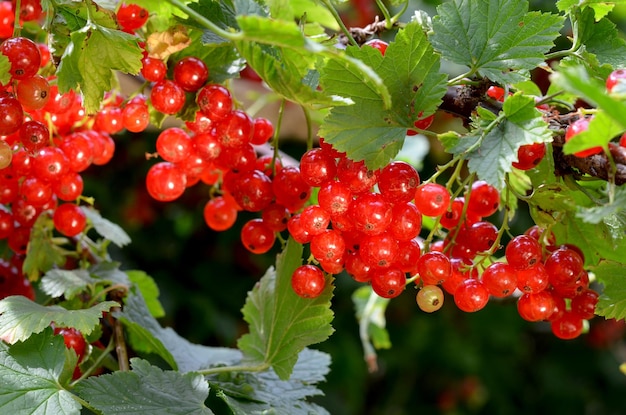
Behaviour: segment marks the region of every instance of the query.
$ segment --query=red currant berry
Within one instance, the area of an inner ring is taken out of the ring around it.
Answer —
[[[515,270],[523,270],[531,267],[541,262],[542,258],[542,250],[541,246],[536,239],[526,235],[518,235],[507,244],[505,251],[505,255],[508,262]]]
[[[130,4],[122,3],[119,8],[116,14],[117,21],[121,29],[127,32],[133,32],[143,26],[149,18],[149,11],[136,4]]]
[[[37,44],[28,38],[22,37],[13,37],[4,40],[0,45],[0,52],[7,57],[11,64],[10,73],[13,79],[20,80],[26,79],[34,76],[38,71],[40,67],[41,57]]]
[[[451,197],[449,191],[443,186],[436,183],[428,183],[418,186],[415,193],[415,205],[422,214],[431,217],[436,217],[444,214],[450,204]]]
[[[576,338],[581,334],[583,327],[583,319],[571,311],[565,311],[561,317],[551,322],[551,328],[554,335],[561,339],[567,340]]]
[[[273,125],[270,120],[262,117],[256,117],[253,122],[254,125],[252,138],[251,139],[251,143],[255,145],[261,145],[266,143],[273,137],[274,133],[274,129]]]
[[[16,95],[18,100],[26,110],[31,111],[37,110],[43,108],[50,98],[50,86],[48,80],[40,75],[35,75],[33,76],[19,81],[17,85]]]
[[[201,112],[213,121],[219,121],[231,112],[232,108],[232,98],[229,90],[222,86],[217,84],[207,84],[198,91],[196,99]]]
[[[22,124],[24,118],[22,106],[18,100],[11,96],[8,95],[4,96],[0,96],[0,135],[9,135],[18,131]]]
[[[417,186],[420,184],[420,180],[419,175],[415,168],[406,162],[398,161],[394,161],[383,168],[378,175],[378,186],[381,193],[385,199],[391,203],[405,203],[414,199]]]
[[[318,194],[318,205],[328,212],[334,217],[346,214],[352,201],[352,193],[347,186],[340,182],[334,181],[329,181],[320,187]]]
[[[152,166],[149,170],[146,176],[146,183],[148,192],[154,199],[165,202],[175,200],[183,194],[186,187],[187,181],[186,176],[180,168],[173,164],[168,162],[161,162]]]
[[[525,293],[518,299],[517,306],[519,315],[525,320],[533,322],[547,320],[553,314],[555,305],[553,297],[547,290],[535,293]]]
[[[475,312],[480,310],[485,307],[489,299],[489,292],[480,280],[472,279],[467,279],[460,283],[454,294],[454,299],[455,303],[460,310],[467,312]]]
[[[310,243],[311,254],[320,262],[331,261],[337,261],[342,258],[346,250],[345,241],[339,231],[330,229],[326,229],[321,233],[313,236]]]
[[[61,328],[55,327],[54,334],[63,336],[65,345],[68,349],[70,348],[74,350],[78,357],[78,361],[81,361],[85,354],[87,345],[86,341],[84,337],[81,332],[74,328]]]
[[[55,210],[53,216],[54,227],[62,234],[68,237],[72,237],[77,235],[85,229],[86,223],[86,216],[82,209],[78,205],[70,203],[66,203],[58,206]]]
[[[397,241],[390,235],[386,233],[362,237],[359,251],[361,258],[365,264],[373,268],[390,268],[395,262],[399,253],[399,247]]]
[[[371,285],[374,292],[381,297],[391,299],[399,296],[404,291],[406,284],[406,276],[400,269],[394,268],[387,268],[389,269],[376,270],[372,273],[371,280]]]
[[[395,204],[392,209],[392,220],[388,228],[388,230],[392,236],[398,240],[410,240],[418,236],[421,230],[422,222],[422,216],[413,203],[405,203],[401,204]]]
[[[182,87],[173,81],[165,79],[154,84],[150,94],[150,99],[153,107],[158,111],[164,114],[168,114],[170,115],[175,114],[181,110],[185,103],[185,92]]]
[[[251,252],[257,254],[262,254],[268,252],[273,247],[275,240],[275,233],[259,218],[248,221],[241,229],[241,240],[244,246]]]
[[[431,251],[421,255],[417,262],[417,269],[422,282],[427,285],[435,285],[444,283],[446,279],[450,277],[452,271],[450,260],[446,255],[440,252]]]
[[[166,161],[176,163],[184,160],[189,156],[193,144],[188,134],[180,128],[176,127],[171,127],[162,131],[157,138],[156,145],[157,153]]]
[[[364,43],[364,46],[368,46],[378,50],[381,54],[382,55],[384,56],[387,48],[388,47],[388,43],[380,39],[371,39]]]
[[[368,169],[363,161],[356,162],[346,158],[342,158],[337,165],[337,176],[338,180],[346,185],[354,195],[367,192],[371,190],[378,180],[378,172]]]
[[[146,103],[140,102],[128,103],[122,111],[122,121],[123,127],[127,129],[128,131],[137,133],[145,130],[149,124],[150,120],[149,109]]]
[[[585,320],[590,320],[595,316],[595,312],[596,306],[599,300],[599,294],[592,289],[585,289],[583,292],[573,298],[571,302],[571,311],[577,315],[581,318]]]
[[[513,294],[517,286],[517,279],[515,270],[508,264],[500,262],[494,262],[487,267],[484,271],[481,278],[483,284],[490,294],[496,297],[502,298]]]
[[[606,82],[606,88],[608,93],[612,92],[615,87],[619,84],[626,85],[626,69],[616,69],[608,75]]]
[[[287,229],[287,225],[290,217],[289,211],[283,206],[277,203],[272,203],[264,209],[263,208],[262,214],[262,218],[265,224],[271,229],[276,232],[281,232]]]
[[[335,159],[326,151],[321,148],[314,148],[304,153],[300,161],[300,168],[303,180],[311,186],[319,187],[330,180],[334,179],[337,171]]]
[[[472,184],[471,189],[467,203],[467,210],[480,217],[488,217],[496,212],[500,204],[500,195],[497,189],[484,181],[477,181]]]
[[[208,227],[216,231],[224,231],[231,228],[234,224],[237,218],[237,210],[233,204],[229,203],[227,199],[221,196],[217,196],[206,203],[203,212],[203,216]]]
[[[167,69],[166,65],[162,59],[151,57],[146,57],[142,59],[142,65],[141,74],[147,81],[152,82],[158,82],[164,80],[167,74]]]
[[[565,141],[567,142],[580,133],[587,130],[590,122],[592,118],[579,118],[567,127],[565,134]],[[601,153],[603,151],[602,147],[598,146],[574,153],[575,156],[582,158]]]
[[[545,262],[545,269],[549,276],[549,281],[552,286],[557,287],[564,287],[573,285],[584,270],[583,267],[584,263],[581,257],[575,250],[567,248],[560,248],[550,254],[550,255]]]
[[[518,157],[518,161],[512,163],[512,166],[518,169],[523,170],[529,170],[537,166],[541,161],[544,157],[546,153],[546,147],[544,143],[533,143],[535,144],[524,145],[519,148],[517,152]]]
[[[516,270],[517,280],[517,288],[524,293],[536,293],[542,291],[548,287],[549,281],[549,277],[542,263],[538,263],[531,267],[523,270]]]
[[[201,88],[207,81],[209,73],[207,66],[201,59],[191,56],[187,56],[180,60],[174,65],[173,76],[175,82],[184,90],[188,92],[194,92]]]
[[[303,265],[295,269],[291,278],[291,283],[293,291],[299,296],[303,298],[307,298],[311,299],[319,297],[325,289],[326,281],[323,272],[318,268],[312,265]]]
[[[238,110],[234,110],[225,116],[219,125],[219,130],[221,134],[221,144],[225,147],[240,147],[244,145],[249,144],[252,137],[253,124],[252,120],[244,111]]]

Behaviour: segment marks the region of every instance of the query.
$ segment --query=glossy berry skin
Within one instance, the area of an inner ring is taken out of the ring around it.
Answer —
[[[55,326],[54,333],[57,335],[62,335],[64,339],[65,346],[74,350],[78,357],[79,363],[85,355],[87,344],[85,339],[80,331],[74,328],[56,328]]]
[[[149,170],[146,176],[146,185],[148,192],[154,199],[164,202],[175,200],[182,195],[186,187],[187,182],[186,175],[174,164],[167,162],[161,162],[152,166]]]
[[[312,237],[310,244],[311,254],[320,262],[331,261],[337,261],[342,258],[346,250],[345,242],[340,232],[336,230],[328,229],[319,234]]]
[[[384,198],[381,194],[375,193],[367,193],[362,195],[352,202],[349,208],[349,214],[353,222],[355,229],[367,235],[375,235],[380,234],[386,230],[391,223],[393,218],[392,211],[392,207]]]
[[[157,138],[156,145],[157,153],[166,161],[174,163],[180,162],[189,156],[193,144],[188,134],[180,128],[176,127],[171,127],[162,131]]]
[[[132,32],[141,27],[145,24],[149,17],[149,12],[145,9],[136,4],[130,4],[122,3],[116,13],[117,21],[121,29],[127,32]]]
[[[394,264],[397,258],[399,249],[397,241],[390,235],[386,233],[374,235],[361,238],[360,248],[359,251],[361,258],[365,264],[373,268],[389,268]]]
[[[621,88],[626,88],[626,69],[616,69],[608,75],[606,82],[606,88],[608,93],[613,92],[613,89],[619,84],[625,85]]]
[[[585,289],[583,292],[577,295],[572,299],[571,304],[571,311],[581,318],[585,320],[589,320],[595,316],[595,309],[597,304],[599,300],[599,294],[595,291],[591,289]]]
[[[225,147],[233,148],[234,147],[240,147],[250,143],[253,132],[253,122],[246,112],[241,110],[234,110],[225,116],[220,124],[221,140],[221,144]]]
[[[269,141],[273,137],[274,133],[274,127],[271,121],[262,117],[258,117],[254,119],[253,135],[251,139],[251,143],[257,145],[261,145]]]
[[[440,309],[443,305],[444,300],[444,296],[443,292],[439,286],[435,285],[424,285],[418,292],[416,296],[416,301],[420,309],[425,312],[430,313],[434,312]]]
[[[295,269],[291,278],[291,283],[293,291],[300,297],[310,299],[317,298],[324,290],[326,282],[323,272],[318,268],[313,265],[303,265]]]
[[[19,130],[23,122],[24,116],[22,107],[19,101],[14,97],[6,95],[7,96],[0,96],[0,135],[9,135]]]
[[[326,151],[321,148],[314,148],[304,153],[300,161],[300,168],[303,180],[311,186],[318,187],[335,178],[336,172],[337,171],[335,159]]]
[[[382,55],[384,56],[387,48],[388,47],[388,43],[380,39],[371,39],[364,43],[364,46],[368,46],[378,50],[381,54]]]
[[[551,329],[554,335],[559,338],[564,340],[568,340],[576,338],[581,334],[583,326],[583,319],[571,311],[565,311],[561,317],[551,322]]]
[[[482,275],[482,280],[483,284],[491,296],[502,298],[511,295],[515,290],[517,286],[516,271],[508,264],[500,262],[494,262],[485,269]]]
[[[45,147],[39,150],[33,160],[32,168],[31,170],[32,174],[42,179],[52,182],[57,180],[62,176],[69,171],[69,161],[62,150],[57,147]]]
[[[18,82],[16,93],[17,98],[24,108],[28,110],[37,110],[43,108],[50,98],[50,86],[48,81],[40,75],[35,75]]]
[[[233,103],[230,91],[226,88],[217,84],[207,84],[198,91],[196,98],[198,104],[201,112],[213,121],[218,121],[222,119],[231,112]]]
[[[442,284],[446,279],[450,277],[452,271],[450,260],[446,255],[440,252],[431,251],[421,255],[417,263],[417,269],[422,282],[427,285],[433,285]]]
[[[392,268],[381,270],[377,270],[372,273],[371,280],[371,285],[374,292],[381,297],[391,299],[399,296],[404,291],[406,284],[406,278],[404,273],[397,268],[393,267]]]
[[[378,185],[380,192],[387,201],[391,203],[405,203],[414,199],[416,189],[420,182],[419,175],[415,168],[406,162],[398,161],[393,161],[382,169],[378,176]]]
[[[209,228],[218,231],[224,231],[231,228],[236,221],[238,213],[234,204],[229,202],[223,196],[217,196],[206,203],[203,211],[203,215],[205,222]]]
[[[184,90],[188,92],[194,92],[201,88],[207,81],[209,73],[207,66],[201,59],[191,56],[187,56],[178,61],[174,66],[173,75],[174,81]]]
[[[552,295],[547,291],[541,291],[536,293],[525,293],[518,299],[517,306],[519,315],[525,320],[533,322],[547,320],[551,316],[554,311],[555,304]]]
[[[318,192],[318,201],[319,205],[333,216],[340,216],[346,214],[353,199],[352,193],[347,186],[340,182],[336,181],[330,181],[321,186]]]
[[[436,217],[445,213],[450,203],[451,197],[449,191],[442,185],[435,183],[428,183],[418,186],[415,193],[415,205],[422,214],[431,217]]]
[[[368,169],[363,161],[356,162],[344,157],[345,158],[340,159],[337,165],[337,176],[338,180],[346,185],[354,195],[369,192],[378,181],[378,172]]]
[[[31,120],[23,123],[20,128],[19,131],[20,140],[24,148],[31,153],[35,153],[50,143],[50,134],[46,125],[39,121]]]
[[[587,130],[591,119],[589,118],[580,118],[575,121],[566,128],[565,137],[565,141],[567,142],[580,133]],[[582,158],[601,153],[603,151],[602,147],[598,146],[574,153],[575,156]]]
[[[170,115],[175,114],[181,110],[185,103],[185,90],[175,82],[167,79],[155,83],[150,94],[150,99],[153,106],[159,112]]]
[[[549,283],[556,287],[564,287],[573,285],[584,270],[583,267],[584,264],[582,259],[578,253],[572,249],[566,248],[560,248],[550,254],[550,255],[545,262],[545,269],[549,276]]]
[[[519,290],[525,293],[536,293],[544,290],[548,287],[549,281],[549,276],[542,263],[538,263],[531,267],[523,270],[516,270],[517,280],[517,286]]]
[[[480,280],[472,279],[467,279],[460,283],[454,294],[454,299],[455,303],[460,310],[467,312],[475,312],[480,310],[485,307],[489,299],[489,293]]]
[[[526,235],[518,235],[507,244],[505,251],[505,255],[508,262],[515,270],[523,270],[531,267],[541,262],[542,258],[542,250],[541,246],[536,239]]]
[[[405,241],[410,240],[418,236],[421,230],[422,220],[422,216],[413,203],[393,204],[392,213],[392,221],[387,228],[390,234],[399,241]]]
[[[466,202],[468,211],[480,217],[486,217],[495,213],[499,207],[500,201],[500,195],[497,189],[484,181],[477,181],[472,184],[469,198]]]
[[[84,230],[86,223],[86,215],[78,205],[70,203],[66,203],[58,206],[55,210],[53,216],[54,227],[62,234],[68,237],[72,237],[77,235]]]
[[[40,67],[41,57],[38,46],[30,39],[23,37],[14,37],[4,40],[0,45],[0,52],[6,56],[11,64],[10,73],[13,79],[18,80],[26,79],[34,76],[38,71]]]
[[[272,182],[264,173],[258,170],[251,170],[240,173],[235,180],[232,186],[231,194],[241,208],[244,210],[252,212],[259,212],[266,208],[272,201],[274,196],[272,188]]]
[[[161,81],[166,78],[167,72],[167,68],[163,60],[161,59],[149,57],[142,58],[142,64],[141,75],[148,81],[153,82],[157,82]]]
[[[251,220],[244,224],[241,230],[241,240],[245,248],[255,254],[262,254],[268,252],[273,247],[275,240],[275,233],[263,223],[262,219],[257,218]]]
[[[534,143],[532,144],[524,145],[519,148],[517,152],[518,157],[518,161],[512,163],[512,166],[518,169],[523,170],[529,170],[537,166],[541,161],[544,157],[546,153],[546,147],[544,143]]]

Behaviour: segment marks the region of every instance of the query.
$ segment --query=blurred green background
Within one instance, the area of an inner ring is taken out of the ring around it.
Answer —
[[[337,277],[333,303],[335,335],[316,347],[331,354],[333,362],[326,382],[321,386],[326,395],[315,399],[333,414],[357,415],[450,414],[554,414],[626,415],[626,377],[618,368],[626,359],[624,325],[599,318],[592,320],[589,333],[573,341],[557,340],[546,324],[525,322],[518,316],[514,301],[492,302],[482,311],[471,314],[459,312],[447,296],[443,309],[431,315],[420,312],[415,303],[414,290],[409,289],[389,305],[387,323],[393,348],[379,351],[379,373],[369,374],[364,360],[351,295],[358,285],[344,274]],[[240,311],[248,291],[274,261],[274,253],[261,256],[250,255],[239,243],[239,228],[252,214],[242,214],[231,231],[220,233],[211,232],[204,223],[201,211],[209,196],[208,187],[201,184],[188,189],[180,201],[164,204],[152,201],[145,191],[145,173],[153,162],[146,160],[145,153],[154,151],[155,133],[118,135],[116,155],[109,165],[91,169],[86,174],[85,195],[94,196],[103,215],[126,229],[134,241],[131,245],[112,254],[128,269],[142,269],[155,278],[161,290],[161,299],[168,314],[163,324],[172,327],[189,340],[206,345],[235,346],[238,338],[246,329]],[[355,25],[370,18],[363,10],[377,11],[373,1],[354,1],[344,10]],[[284,142],[283,150],[297,157],[305,150],[300,140]],[[531,223],[522,208],[513,226],[513,231],[522,232]],[[420,173],[426,178],[439,160],[432,154]],[[532,1],[530,7],[555,10],[555,2]],[[436,2],[414,2],[416,7],[433,13]],[[611,15],[622,25],[626,7],[621,7]]]

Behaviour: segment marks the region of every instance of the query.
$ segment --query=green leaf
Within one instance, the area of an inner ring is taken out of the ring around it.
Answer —
[[[612,261],[604,261],[592,270],[598,279],[604,286],[598,302],[596,306],[596,314],[604,317],[608,319],[613,318],[620,320],[626,318],[626,267],[623,263]]]
[[[434,48],[440,52],[444,58],[458,64],[468,66],[472,74],[477,73],[499,83],[518,82],[528,78],[528,71],[536,67],[545,60],[544,54],[552,48],[562,26],[563,17],[547,13],[528,12],[528,2],[517,0],[466,1],[456,0],[444,3],[437,8],[439,14],[433,18],[433,26],[434,34],[430,36]]]
[[[580,66],[574,67],[562,67],[550,77],[551,81],[567,91],[576,94],[581,98],[591,104],[605,111],[607,115],[623,129],[626,129],[626,102],[621,101],[609,96],[606,92],[605,86],[600,80],[590,77],[584,67]]]
[[[241,29],[240,36],[241,40],[234,42],[240,54],[274,92],[291,101],[307,107],[336,105],[341,102],[302,82],[308,72],[314,68],[322,53],[328,53],[323,46],[307,39],[293,21],[274,20],[260,16],[249,15],[247,16],[238,16],[237,22]],[[377,83],[380,88],[382,84],[375,73],[367,72],[364,68],[344,59],[344,61],[359,69],[364,82]],[[334,59],[338,59],[339,54],[330,54]]]
[[[304,299],[295,294],[291,286],[291,276],[294,270],[301,265],[303,247],[290,238],[285,249],[277,258],[276,269],[270,268],[255,287],[248,295],[243,311],[244,318],[249,325],[250,332],[239,339],[238,346],[244,353],[247,359],[257,364],[266,364],[272,367],[280,379],[289,378],[299,354],[306,346],[326,340],[334,331],[331,325],[333,314],[330,305],[333,290],[332,277],[328,276],[323,294],[314,299]]]
[[[123,247],[131,242],[131,240],[127,233],[118,225],[113,223],[107,219],[103,218],[98,211],[93,208],[85,206],[81,206],[83,211],[97,232],[106,239],[109,240],[119,247]]]
[[[57,327],[74,327],[85,335],[89,335],[99,323],[99,320],[104,312],[108,312],[111,308],[119,306],[118,302],[108,301],[97,304],[88,309],[70,310],[55,305],[45,306],[38,304],[22,296],[9,296],[0,301],[0,338],[10,343],[25,340],[35,333],[40,333],[54,322]]]
[[[476,173],[480,179],[484,180],[500,190],[504,189],[506,174],[512,170],[512,162],[517,161],[517,150],[523,145],[541,142],[549,142],[553,139],[548,125],[541,117],[540,113],[535,107],[534,98],[517,93],[506,99],[503,105],[503,111],[505,118],[489,131],[482,131],[480,146],[472,150],[467,156],[469,170]]]
[[[597,224],[608,219],[611,223],[616,220],[619,222],[624,219],[619,215],[626,207],[626,188],[622,187],[615,188],[615,194],[612,202],[609,202],[607,198],[604,203],[598,206],[586,207],[578,206],[577,217],[588,223]],[[626,228],[626,222],[621,224]],[[626,236],[622,233],[622,237]]]
[[[390,106],[373,86],[362,82],[362,78],[359,72],[347,67],[338,61],[329,61],[322,70],[322,83],[327,93],[343,97],[353,103],[347,106],[333,107],[320,127],[320,134],[339,151],[346,152],[351,159],[358,161],[363,160],[370,169],[376,169],[385,165],[398,154],[403,145],[407,129],[413,127],[413,123],[419,118],[432,114],[439,104],[447,89],[444,75],[439,73],[439,57],[434,52],[418,23],[413,22],[407,25],[403,30],[399,31],[394,41],[389,44],[384,57],[376,49],[367,47],[362,48],[348,47],[347,52],[348,56],[360,60],[378,73],[383,80],[392,98]]]
[[[0,84],[5,85],[6,85],[10,82],[11,78],[10,70],[11,66],[7,56],[0,54]]]
[[[213,413],[204,403],[209,393],[209,385],[199,373],[188,373],[184,374],[174,371],[165,371],[141,359],[131,358],[131,371],[126,372],[116,372],[87,379],[76,386],[76,392],[92,406],[107,415],[125,415],[131,413],[184,415],[208,415]]]
[[[64,296],[67,300],[71,299],[90,285],[98,282],[90,276],[88,270],[79,269],[73,270],[51,269],[42,277],[40,287],[44,293],[54,298]]]
[[[575,135],[567,142],[563,145],[563,152],[566,154],[572,154],[576,152],[599,146],[606,148],[609,142],[615,138],[619,134],[625,130],[603,111],[598,111],[593,117],[590,122],[587,130]]]
[[[69,379],[77,360],[76,354],[72,352],[68,353],[62,337],[52,335],[52,329],[48,329],[42,335],[35,335],[22,342],[9,346],[0,342],[0,412],[4,414],[76,415],[80,413],[81,406],[72,393],[62,387]]]
[[[52,237],[53,224],[52,219],[49,215],[40,215],[37,219],[32,229],[29,243],[27,247],[27,254],[23,266],[23,271],[30,281],[34,281],[38,279],[41,273],[44,273],[56,266],[60,266],[65,263],[67,251],[57,244],[58,240]]]
[[[588,8],[593,11],[592,15],[595,15],[595,21],[599,21],[609,13],[611,12],[616,4],[625,4],[624,0],[609,1],[603,0],[587,0],[583,1],[577,0],[559,0],[556,4],[558,10],[562,12],[571,13],[576,8],[580,7],[583,11]]]
[[[325,27],[335,31],[339,31],[340,27],[329,10],[317,1],[311,0],[289,0],[289,3],[293,11],[295,18],[300,18],[305,15],[307,22],[317,22]]]
[[[141,293],[135,288],[131,288],[125,302],[122,312],[115,315],[123,322],[129,334],[129,342],[138,353],[155,354],[162,358],[173,369],[177,369],[182,372],[186,372],[204,369],[217,365],[232,364],[241,360],[241,353],[235,349],[216,347],[207,347],[191,343],[179,335],[172,328],[163,328],[152,315]]]
[[[153,31],[164,31],[175,24],[176,19],[184,19],[188,16],[178,8],[166,1],[158,0],[133,0],[133,3],[145,8],[151,12],[148,24]]]
[[[85,111],[89,114],[95,113],[99,108],[105,92],[112,90],[116,83],[115,71],[131,74],[137,74],[141,68],[142,51],[137,42],[137,38],[129,34],[92,23],[79,31],[71,33],[71,46],[66,49],[62,57],[57,71],[59,88],[60,92],[65,92],[71,89],[79,90],[83,93]],[[116,47],[110,47],[112,43]],[[95,66],[93,62],[99,62]]]
[[[165,311],[158,299],[159,295],[159,289],[154,279],[143,271],[130,271],[125,271],[131,282],[138,287],[146,303],[148,309],[153,317],[158,318],[165,316]]]
[[[320,395],[323,393],[315,385],[324,380],[329,370],[330,358],[329,354],[306,348],[299,355],[298,360],[289,379],[285,380],[279,379],[275,372],[271,370],[257,373],[233,373],[226,380],[224,374],[213,375],[208,378],[210,386],[217,390],[217,396],[222,399],[235,414],[249,415],[271,413],[290,415],[326,414],[327,412],[322,408],[306,401],[307,397]]]
[[[581,31],[580,40],[585,47],[586,52],[593,54],[600,65],[607,64],[617,68],[624,66],[624,57],[626,54],[626,41],[620,34],[615,24],[605,17],[595,24],[592,12],[582,13],[580,20]]]

